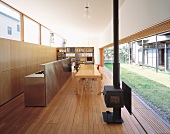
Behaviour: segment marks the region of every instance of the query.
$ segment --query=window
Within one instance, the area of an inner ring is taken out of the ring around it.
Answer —
[[[17,31],[20,32],[20,25],[17,24]]]
[[[15,27],[18,25],[20,25],[21,21],[20,23],[20,13],[15,10],[11,8],[5,4],[1,2],[0,3],[0,38],[5,38],[15,40],[21,40],[21,32],[16,30],[19,30]]]
[[[34,21],[25,16],[24,17],[24,41],[27,42],[31,43],[40,44],[40,25]]]
[[[8,25],[8,34],[11,35],[12,35],[12,27],[9,27]]]
[[[65,43],[64,45],[64,39],[61,37],[53,33],[51,33],[51,46],[56,47],[64,47]]]
[[[46,28],[42,26],[41,27],[41,35],[42,43],[41,41],[42,45],[50,46],[50,30],[49,30]]]

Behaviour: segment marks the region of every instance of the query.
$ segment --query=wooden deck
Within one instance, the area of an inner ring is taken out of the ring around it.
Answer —
[[[48,107],[24,107],[24,95],[22,94],[11,101],[0,107],[0,134],[18,134],[16,133],[25,134],[33,134],[37,133],[44,134],[58,134],[56,133],[65,134],[119,134],[123,133],[128,134],[135,134],[142,133],[140,134],[149,133],[151,134],[156,133],[170,133],[170,129],[169,129],[155,116],[145,107],[139,102],[135,96],[133,98],[133,114],[129,115],[125,108],[122,108],[122,117],[125,123],[121,124],[108,125],[104,121],[103,123],[102,114],[103,111],[111,110],[113,109],[107,109],[104,103],[103,95],[97,95],[97,90],[94,84],[92,89],[91,86],[83,86],[80,91],[80,95],[75,95],[75,84],[74,77],[72,76],[53,99],[50,103]],[[104,77],[103,81],[104,85],[111,85],[112,83],[111,74],[105,70]],[[84,81],[81,80],[82,85],[84,85]]]

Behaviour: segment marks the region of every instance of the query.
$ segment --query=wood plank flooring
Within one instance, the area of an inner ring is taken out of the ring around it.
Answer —
[[[47,107],[24,107],[24,95],[22,94],[17,97],[4,105],[0,107],[0,134],[123,134],[133,134],[156,133],[161,133],[160,128],[165,129],[161,132],[168,133],[169,129],[162,125],[163,126],[152,127],[149,122],[155,122],[155,117],[151,115],[152,117],[147,122],[146,119],[148,117],[144,117],[141,112],[141,105],[134,97],[133,102],[133,111],[135,111],[136,115],[129,115],[125,108],[122,108],[122,117],[125,123],[121,124],[108,125],[104,122],[102,116],[102,112],[109,110],[112,111],[112,109],[106,108],[103,98],[103,95],[97,95],[97,90],[95,82],[90,86],[86,84],[84,80],[80,80],[81,87],[80,91],[80,95],[75,95],[75,87],[74,74],[67,82],[53,99]],[[112,85],[112,79],[111,75],[108,71],[104,69],[104,78],[102,81],[102,85]],[[147,110],[145,107],[142,108]],[[139,115],[136,117],[134,116]],[[141,124],[144,123],[145,125]]]

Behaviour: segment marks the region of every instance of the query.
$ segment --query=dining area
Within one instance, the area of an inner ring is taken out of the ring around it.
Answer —
[[[80,64],[76,72],[75,71],[75,75],[76,91],[75,89],[76,94],[79,94],[80,90],[79,92],[81,86],[79,82],[81,78],[82,79],[86,82],[83,83],[90,85],[93,88],[92,86],[95,85],[92,83],[96,82],[97,84],[96,83],[97,87],[97,94],[100,94],[101,92],[101,81],[103,76],[101,66],[100,68],[98,64],[98,66],[94,64]]]

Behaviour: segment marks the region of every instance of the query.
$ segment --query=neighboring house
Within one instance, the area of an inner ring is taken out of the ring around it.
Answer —
[[[21,33],[20,30],[20,20],[17,19],[7,14],[0,11],[0,38],[5,38],[15,40],[20,40],[21,36],[20,38],[21,34],[19,33]]]
[[[139,40],[130,42],[129,44],[130,52],[130,64],[137,64],[145,66],[153,67],[158,69],[161,70],[170,71],[170,32],[168,32],[163,34],[155,36],[154,36]]]

